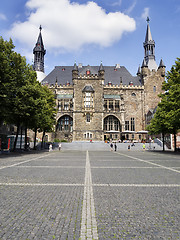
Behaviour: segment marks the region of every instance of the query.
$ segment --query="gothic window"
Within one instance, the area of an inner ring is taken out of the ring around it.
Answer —
[[[113,110],[113,100],[110,100],[109,103],[109,110]]]
[[[84,106],[87,108],[89,108],[93,106],[93,96],[91,92],[85,92]]]
[[[84,134],[84,138],[87,139],[92,139],[93,136],[91,132],[88,132]]]
[[[109,130],[113,130],[113,117],[110,116],[109,119]]]
[[[115,110],[118,111],[120,110],[120,107],[119,100],[115,100]]]
[[[133,118],[131,118],[131,131],[135,131],[135,119]]]
[[[106,112],[107,108],[107,100],[104,100],[104,109]]]
[[[131,96],[135,97],[137,95],[134,93],[132,93]]]
[[[66,101],[64,103],[64,110],[67,111],[69,110],[69,103],[70,102]]]
[[[109,116],[105,118],[104,121],[104,130],[107,131],[121,131],[119,120],[115,117],[113,116]]]
[[[56,128],[57,131],[61,131],[72,132],[73,120],[70,116],[66,115],[64,116],[63,116],[58,120]]]
[[[125,131],[128,131],[129,129],[129,121],[125,121]]]
[[[90,113],[87,113],[86,116],[86,122],[90,122]]]

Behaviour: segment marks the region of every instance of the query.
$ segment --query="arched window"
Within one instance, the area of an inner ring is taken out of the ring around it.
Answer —
[[[105,118],[104,121],[104,130],[107,131],[121,131],[121,128],[119,120],[114,116],[109,116]]]
[[[73,126],[73,121],[72,117],[71,117],[67,115],[63,116],[58,120],[56,127],[56,130],[59,131],[72,132]]]
[[[153,92],[156,92],[156,86],[153,87]]]

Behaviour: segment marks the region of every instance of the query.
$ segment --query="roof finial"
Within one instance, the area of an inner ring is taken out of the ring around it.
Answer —
[[[146,20],[149,25],[150,19],[147,15],[147,19]]]
[[[42,29],[41,24],[39,28],[41,32]]]

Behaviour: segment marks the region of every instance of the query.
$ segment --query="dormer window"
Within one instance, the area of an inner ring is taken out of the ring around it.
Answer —
[[[90,70],[87,70],[86,73],[86,75],[90,75],[91,74]]]

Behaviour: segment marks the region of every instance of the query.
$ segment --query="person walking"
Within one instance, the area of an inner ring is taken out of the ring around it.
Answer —
[[[143,143],[143,150],[145,150],[145,143]]]
[[[111,150],[112,152],[113,150],[113,143],[110,144]]]
[[[116,151],[117,151],[117,147],[116,142],[114,146],[115,150]]]
[[[61,143],[59,141],[58,148],[59,146],[59,152],[61,149]]]

